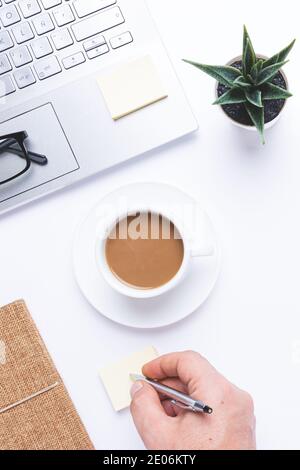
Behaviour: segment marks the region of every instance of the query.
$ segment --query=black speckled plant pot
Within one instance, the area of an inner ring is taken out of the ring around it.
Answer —
[[[257,131],[249,116],[243,103],[239,104],[219,106],[235,125],[253,131]],[[265,102],[265,129],[272,127],[277,122],[281,115],[286,103],[286,100],[270,100]],[[276,85],[288,90],[288,82],[286,76],[282,70],[274,77],[272,82]],[[240,56],[230,61],[227,65],[240,69],[242,66],[242,57]],[[216,95],[218,98],[230,89],[224,85],[217,83],[216,91]],[[265,58],[265,56],[258,56],[261,58]]]

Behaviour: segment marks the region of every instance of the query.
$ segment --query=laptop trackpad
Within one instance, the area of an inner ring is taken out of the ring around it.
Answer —
[[[28,137],[25,142],[28,150],[47,156],[48,162],[47,166],[42,166],[32,163],[30,170],[22,176],[6,184],[0,186],[0,203],[4,201],[38,187],[74,171],[79,169],[78,164],[68,141],[65,135],[61,124],[51,103],[46,104],[17,116],[9,120],[0,123],[0,135],[3,135],[19,131],[27,131]]]

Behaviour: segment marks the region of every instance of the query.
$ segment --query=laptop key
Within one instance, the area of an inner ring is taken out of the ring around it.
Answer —
[[[22,89],[36,83],[36,80],[32,71],[30,67],[26,67],[19,70],[18,70],[14,73],[14,77],[19,88]]]
[[[98,11],[112,5],[116,4],[116,0],[88,0],[90,1],[84,0],[75,0],[73,4],[73,5],[78,16],[78,17],[82,18]]]
[[[62,70],[60,65],[56,57],[54,56],[50,56],[50,57],[43,59],[42,59],[35,63],[35,69],[39,79],[42,80],[46,79],[61,72]]]
[[[21,44],[25,42],[34,38],[34,34],[30,25],[28,22],[24,22],[17,25],[16,25],[12,28],[12,32],[15,39],[18,44]]]
[[[89,59],[93,59],[98,57],[109,52],[109,48],[106,43],[105,45],[100,46],[93,49],[87,52],[87,55]]]
[[[58,26],[61,27],[74,21],[75,21],[75,18],[73,13],[69,5],[65,5],[53,11],[53,15]]]
[[[52,40],[56,49],[59,50],[63,49],[73,44],[74,44],[74,42],[72,38],[70,33],[66,27],[65,29],[63,29],[59,30],[51,35]]]
[[[29,63],[32,62],[32,57],[29,51],[27,46],[21,46],[11,51],[10,55],[12,60],[14,64],[17,68]]]
[[[3,76],[5,77],[0,77],[0,98],[2,98],[16,91],[16,89],[11,78],[8,76]]]
[[[41,0],[43,5],[44,9],[49,9],[55,6],[62,4],[62,0]]]
[[[41,12],[41,9],[39,5],[37,0],[22,0],[19,2],[19,6],[24,17],[24,18],[28,18],[37,14]]]
[[[130,32],[126,32],[118,36],[111,38],[110,43],[112,48],[115,49],[119,48],[132,42],[133,42],[133,38]]]
[[[65,69],[69,69],[81,64],[85,62],[86,60],[83,53],[81,52],[74,54],[62,60],[63,64]]]
[[[80,21],[79,23],[73,25],[72,28],[74,34],[77,41],[81,41],[121,24],[125,22],[124,18],[119,7],[115,7],[108,10],[88,18],[88,19]]]
[[[0,31],[0,52],[2,52],[14,46],[14,44],[8,32],[6,31]]]
[[[9,6],[1,8],[0,13],[0,17],[4,27],[10,26],[22,20],[15,6],[13,5],[9,5]]]
[[[6,54],[2,54],[1,56],[0,54],[0,75],[2,75],[7,72],[13,69]]]
[[[53,22],[49,14],[47,13],[43,13],[45,14],[38,15],[38,17],[34,17],[32,21],[34,25],[36,31],[38,35],[41,35],[46,33],[54,29],[55,29]]]
[[[83,43],[83,48],[84,46],[85,51],[88,51],[102,45],[106,43],[106,41],[103,35],[99,35]]]
[[[36,40],[31,43],[31,47],[36,58],[39,59],[48,55],[52,53],[53,51],[52,47],[47,37],[43,37]]]

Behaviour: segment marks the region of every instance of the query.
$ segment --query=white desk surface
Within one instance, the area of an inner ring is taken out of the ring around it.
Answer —
[[[116,415],[110,405],[97,375],[98,369],[106,363],[151,344],[162,353],[187,349],[198,350],[235,383],[251,392],[256,402],[258,446],[263,449],[300,448],[299,423],[300,417],[300,183],[299,122],[300,84],[298,77],[300,50],[298,44],[291,56],[291,62],[286,69],[294,96],[290,101],[280,122],[267,133],[267,145],[262,148],[256,135],[236,128],[212,105],[214,84],[212,80],[179,60],[183,57],[197,59],[207,63],[223,63],[241,52],[242,26],[245,21],[258,51],[265,54],[275,53],[289,42],[299,32],[299,17],[295,0],[286,0],[284,12],[270,0],[254,0],[248,10],[235,0],[203,2],[196,0],[149,0],[149,4],[200,124],[198,133],[106,174],[13,212],[0,218],[0,304],[4,305],[18,298],[24,298],[96,447],[100,449],[138,449],[144,447],[132,424],[129,410]],[[75,228],[89,207],[111,190],[124,184],[144,180],[166,182],[182,188],[198,199],[210,215],[220,236],[223,254],[222,272],[216,288],[208,301],[200,310],[178,325],[158,331],[142,332],[116,326],[93,310],[82,296],[74,280],[71,259],[71,246]]]

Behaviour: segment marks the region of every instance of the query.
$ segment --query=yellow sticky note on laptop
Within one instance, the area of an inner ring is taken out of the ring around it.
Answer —
[[[131,62],[126,63],[116,68],[113,72],[101,75],[98,79],[98,83],[101,89],[108,108],[113,119],[117,120],[123,117],[164,99],[168,96],[160,77],[157,69],[150,55]]]
[[[131,401],[130,390],[132,383],[129,376],[130,373],[138,374],[142,374],[142,369],[143,365],[159,356],[154,347],[147,347],[147,348],[130,356],[123,359],[119,362],[108,366],[104,368],[100,371],[100,376],[104,386],[115,410],[119,411],[130,406]]]

